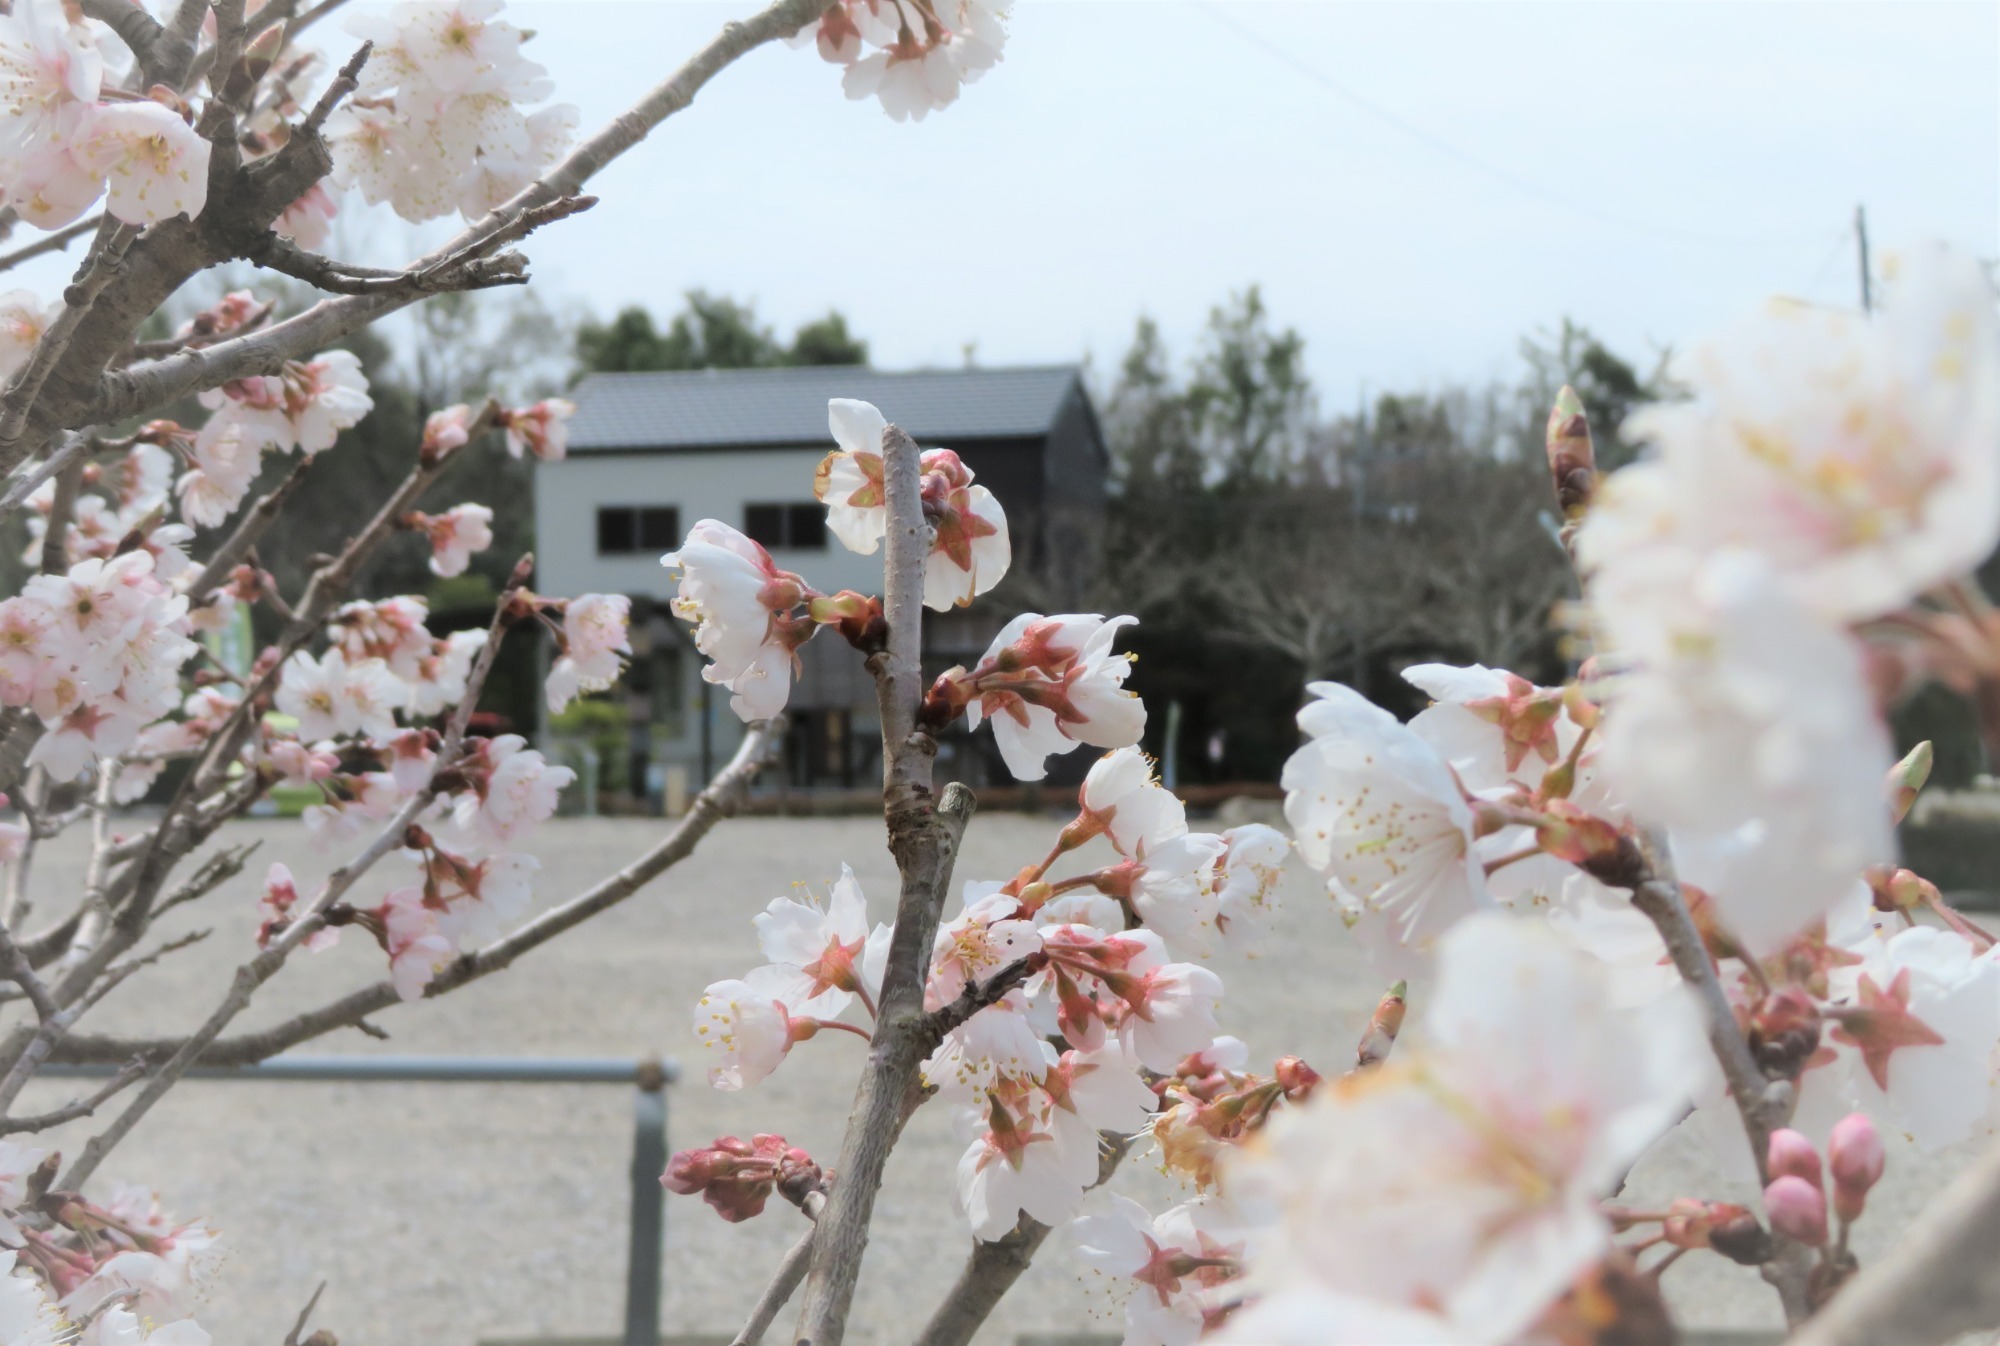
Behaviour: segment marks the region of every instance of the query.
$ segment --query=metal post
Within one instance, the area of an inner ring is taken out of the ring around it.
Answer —
[[[659,1346],[665,1233],[665,1195],[661,1180],[667,1161],[667,1073],[657,1060],[642,1065],[635,1097],[635,1126],[631,1178],[627,1291],[623,1346]]]

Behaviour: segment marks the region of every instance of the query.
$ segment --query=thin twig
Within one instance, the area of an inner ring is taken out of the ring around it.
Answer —
[[[76,239],[97,231],[105,217],[101,214],[86,218],[49,234],[12,252],[0,256],[0,273],[36,257],[64,249]]]
[[[781,1261],[743,1326],[732,1340],[731,1346],[758,1346],[771,1324],[803,1280],[809,1265],[812,1245],[817,1232],[816,1221],[825,1204],[825,1196],[818,1191],[808,1194],[800,1209],[811,1223]]]
[[[110,1080],[89,1096],[74,1100],[48,1113],[19,1117],[0,1118],[0,1135],[43,1131],[94,1114],[96,1108],[145,1074],[144,1063],[135,1060],[127,1063]]]
[[[301,1336],[328,1283],[322,1280],[298,1315],[292,1328],[284,1340],[283,1346],[300,1346]]]

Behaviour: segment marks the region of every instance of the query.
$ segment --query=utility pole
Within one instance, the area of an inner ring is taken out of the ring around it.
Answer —
[[[1872,284],[1865,208],[1857,203],[1855,210],[1854,225],[1857,236],[1861,301],[1864,314],[1872,314]]]

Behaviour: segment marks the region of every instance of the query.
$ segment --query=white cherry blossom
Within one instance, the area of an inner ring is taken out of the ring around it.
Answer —
[[[1003,627],[977,666],[959,678],[970,697],[966,710],[969,728],[976,729],[983,719],[992,721],[994,736],[1010,773],[1023,782],[1044,778],[1048,756],[1066,752],[1080,742],[1108,749],[1135,745],[1144,730],[1144,703],[1122,686],[1130,667],[1130,657],[1111,650],[1119,630],[1137,621],[1128,615],[1107,620],[1095,614],[1068,614],[1049,617],[1026,612]]]
[[[781,711],[788,696],[796,649],[818,629],[808,620],[793,621],[788,614],[812,592],[797,576],[779,569],[764,548],[730,526],[705,518],[694,525],[681,549],[662,558],[662,564],[682,572],[673,608],[677,616],[696,623],[695,640],[698,650],[711,661],[703,670],[704,679],[731,689],[731,707],[745,722],[772,717]]]
[[[127,224],[150,224],[179,215],[198,217],[207,199],[210,143],[176,113],[158,103],[144,101],[103,104],[92,109],[73,151],[77,162],[100,178],[108,177],[107,210]]]
[[[1457,778],[1436,751],[1391,715],[1340,684],[1314,683],[1309,689],[1317,699],[1299,712],[1298,723],[1312,739],[1289,759],[1283,771],[1286,816],[1294,830],[1301,859],[1327,875],[1329,888],[1354,919],[1378,917],[1389,942],[1421,952],[1429,949],[1449,927],[1488,903],[1482,868],[1474,846],[1474,818]]]

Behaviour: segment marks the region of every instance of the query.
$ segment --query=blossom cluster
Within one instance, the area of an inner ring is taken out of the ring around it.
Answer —
[[[922,1080],[952,1104],[965,1141],[956,1188],[959,1207],[976,1237],[993,1240],[1012,1228],[1022,1212],[1048,1224],[1069,1220],[1098,1179],[1098,1133],[1133,1135],[1147,1128],[1160,1101],[1153,1082],[1241,1044],[1218,1036],[1219,977],[1197,961],[1224,944],[1244,949],[1266,925],[1288,843],[1274,829],[1252,824],[1216,836],[1189,831],[1181,801],[1159,784],[1136,747],[1100,759],[1081,788],[1078,814],[1059,834],[1047,860],[1006,881],[966,883],[962,911],[937,931],[925,985],[924,1010],[940,1018],[940,1042],[922,1065]],[[856,1005],[873,1017],[894,928],[868,922],[865,896],[848,869],[823,902],[777,898],[755,920],[766,965],[708,988],[695,1010],[695,1035],[712,1057],[710,1083],[731,1090],[752,1086],[778,1068],[795,1045],[829,1029],[867,1033],[839,1017]],[[1062,858],[1102,840],[1109,863],[1064,876],[1052,872]]]
[[[1011,0],[841,0],[790,40],[794,46],[814,45],[825,61],[844,67],[843,87],[848,99],[878,98],[885,112],[897,121],[918,120],[955,102],[963,85],[973,82],[1001,60]]]
[[[13,1346],[208,1346],[212,1338],[191,1317],[219,1258],[217,1233],[200,1222],[179,1223],[164,1214],[154,1193],[142,1188],[120,1185],[102,1205],[74,1192],[50,1191],[61,1158],[38,1147],[0,1141],[0,1306],[0,1337]],[[32,1211],[44,1219],[22,1219]]]
[[[527,114],[521,108],[547,99],[553,88],[544,68],[522,55],[527,33],[497,17],[502,0],[455,0],[454,4],[404,0],[384,15],[352,16],[347,31],[374,44],[356,97],[343,104],[328,123],[336,183],[358,189],[370,205],[386,202],[405,219],[420,223],[458,210],[467,219],[477,219],[520,192],[567,149],[579,124],[576,107],[558,103]]]
[[[0,202],[36,228],[55,229],[76,221],[108,190],[107,212],[124,223],[142,226],[179,215],[199,216],[207,200],[210,143],[194,130],[188,108],[174,92],[162,86],[129,92],[117,89],[131,58],[106,26],[85,20],[61,0],[19,0],[10,13],[0,13]],[[110,63],[101,43],[115,48]]]

